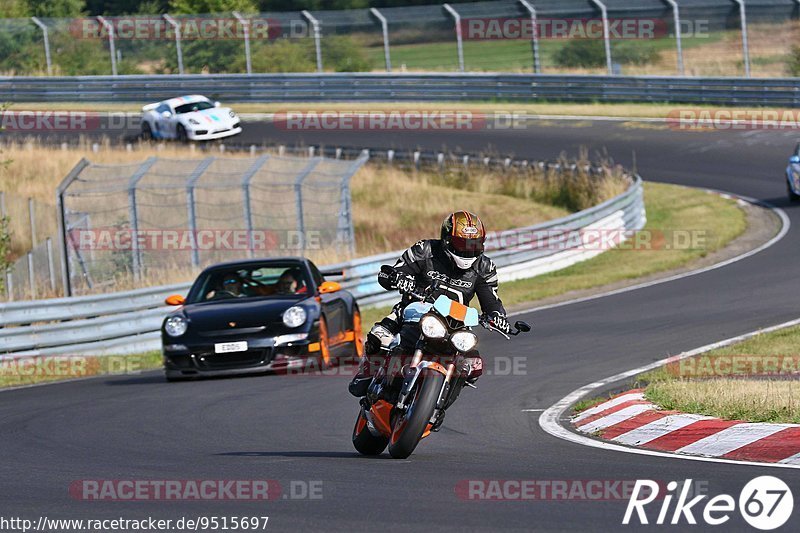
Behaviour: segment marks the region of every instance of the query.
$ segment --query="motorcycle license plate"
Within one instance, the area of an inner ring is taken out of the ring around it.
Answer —
[[[248,347],[246,340],[239,342],[217,343],[214,346],[215,353],[229,353],[247,351]]]

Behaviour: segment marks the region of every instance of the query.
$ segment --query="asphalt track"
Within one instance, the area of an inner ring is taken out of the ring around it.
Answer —
[[[357,457],[349,441],[357,404],[345,390],[347,377],[290,377],[268,376],[168,384],[156,373],[81,381],[0,393],[0,498],[3,516],[66,518],[172,518],[206,516],[270,516],[269,530],[367,531],[469,530],[613,531],[619,529],[627,501],[464,501],[454,491],[460,480],[521,479],[556,480],[699,480],[711,494],[737,494],[756,475],[778,475],[800,495],[800,472],[627,454],[576,445],[545,434],[538,426],[539,413],[521,410],[546,408],[579,386],[673,354],[800,316],[798,272],[800,230],[793,228],[783,240],[757,255],[713,271],[625,293],[532,313],[525,318],[535,324],[534,333],[510,342],[483,334],[482,350],[490,363],[492,353],[526,358],[523,375],[482,377],[477,391],[467,391],[449,413],[442,432],[423,442],[409,461]],[[800,210],[785,201],[782,171],[798,136],[790,132],[756,131],[681,132],[641,125],[599,121],[545,121],[520,131],[420,132],[365,132],[307,133],[276,131],[268,124],[248,124],[242,142],[274,141],[475,151],[489,147],[522,157],[549,158],[587,146],[593,155],[606,151],[628,167],[634,162],[644,179],[720,189],[764,200],[786,209],[794,228],[800,228]],[[67,493],[71,482],[82,479],[275,479],[287,488],[291,480],[322,480],[323,499],[261,502],[78,502]],[[752,530],[735,512],[725,530]],[[800,525],[800,511],[796,510],[786,529]]]

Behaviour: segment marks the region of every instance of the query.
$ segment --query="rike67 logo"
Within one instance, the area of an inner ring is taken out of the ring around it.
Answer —
[[[738,502],[732,495],[722,494],[709,498],[706,494],[696,495],[692,494],[692,480],[688,479],[680,485],[675,481],[668,482],[666,495],[659,494],[659,483],[651,480],[637,480],[629,501],[622,521],[623,525],[634,524],[647,524],[651,523],[645,508],[658,499],[661,505],[654,523],[659,525],[668,524],[697,524],[699,519],[706,524],[714,526],[725,524],[737,510],[748,524],[759,530],[773,530],[785,524],[792,515],[793,507],[793,495],[788,485],[778,478],[770,476],[760,476],[748,482],[738,496]]]

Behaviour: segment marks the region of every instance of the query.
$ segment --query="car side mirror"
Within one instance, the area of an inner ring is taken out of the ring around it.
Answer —
[[[214,107],[217,108],[221,107],[221,103],[219,101],[215,101],[214,103]]]
[[[182,295],[176,294],[175,295],[171,295],[165,299],[165,304],[172,306],[177,306],[185,304],[185,299]]]
[[[792,164],[800,164],[800,156],[796,155],[792,155],[789,159],[789,163]]]
[[[523,321],[516,321],[514,325],[516,329],[523,333],[528,332],[531,330],[531,326],[527,323]]]
[[[161,114],[162,117],[165,118],[170,118],[172,115],[173,114],[169,111],[163,111]]]
[[[319,287],[319,294],[325,294],[332,293],[340,291],[342,287],[340,283],[332,281],[324,281]]]

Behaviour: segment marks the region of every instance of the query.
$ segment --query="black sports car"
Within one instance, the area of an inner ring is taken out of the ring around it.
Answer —
[[[176,294],[166,299],[167,304],[181,306],[165,319],[161,329],[165,374],[169,381],[201,376],[285,370],[296,368],[324,368],[337,362],[356,359],[364,352],[360,314],[354,297],[336,282],[326,281],[323,274],[310,260],[303,258],[281,258],[230,262],[209,267],[197,277],[186,298]]]

